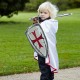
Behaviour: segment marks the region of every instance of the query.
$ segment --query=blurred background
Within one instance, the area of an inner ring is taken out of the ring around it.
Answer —
[[[0,0],[0,16],[5,16],[10,17],[14,15],[12,14],[18,14],[18,11],[24,11],[29,12],[34,11],[32,12],[37,11],[38,7],[41,3],[45,1],[49,1],[58,6],[58,7],[60,11],[74,8],[79,8],[80,6],[80,0]]]

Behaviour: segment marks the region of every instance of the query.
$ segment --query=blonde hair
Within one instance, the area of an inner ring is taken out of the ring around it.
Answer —
[[[50,14],[51,19],[52,18],[55,18],[57,15],[58,9],[55,4],[54,6],[50,1],[49,3],[48,1],[43,3],[39,6],[38,11],[38,15],[40,12],[41,11],[48,10]]]

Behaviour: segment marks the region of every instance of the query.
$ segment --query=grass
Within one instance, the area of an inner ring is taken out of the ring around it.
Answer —
[[[20,73],[24,73],[36,71],[39,71],[37,61],[34,60],[33,55],[34,50],[33,50],[24,33],[25,33],[25,30],[33,23],[28,19],[36,15],[36,13],[24,13],[20,12],[19,15],[15,15],[11,18],[10,19],[6,17],[4,17],[0,18],[0,75],[6,75]],[[73,15],[65,17],[61,17],[57,18],[59,22],[59,29],[57,35],[57,47],[59,56],[60,68],[60,69],[65,68],[80,66],[80,47],[79,42],[80,44],[80,18],[79,20],[80,14],[80,9],[74,9],[76,10],[72,9],[74,10],[69,10],[64,12],[60,12],[63,13],[72,12],[73,14]]]
[[[1,24],[0,27],[1,25],[0,30],[0,75],[6,74],[10,74],[24,72],[30,72],[36,68],[36,66],[37,68],[36,63],[33,63],[31,62],[34,62],[33,55],[33,50],[30,45],[26,38],[25,34],[24,33],[26,29],[26,23],[22,23],[14,24],[13,23],[11,24],[7,23],[9,24],[3,24],[5,25]],[[29,64],[31,63],[32,63],[33,64]]]
[[[80,26],[80,21],[79,16],[80,18],[80,12],[79,14],[80,9],[72,9],[74,10],[69,10],[63,13],[65,13],[69,12],[70,14],[70,12],[74,14],[73,15],[66,17],[58,18],[59,22],[59,29],[57,34],[57,38],[58,42],[57,40],[58,47],[57,45],[58,49],[60,62],[60,68],[66,68],[80,66],[80,61],[79,63],[80,57],[80,47],[79,42],[80,44],[80,37],[79,39],[80,35],[80,30],[79,32],[80,27],[79,24]]]
[[[80,66],[80,61],[79,63],[80,57],[80,53],[79,49],[80,49],[79,41],[80,41],[79,37],[80,37],[79,31],[79,27],[78,25],[76,30],[76,26],[73,26],[73,28],[71,30],[70,27],[68,28],[69,25],[65,24],[68,26],[66,26],[68,29],[64,31],[60,32],[61,33],[57,35],[62,37],[59,37],[58,40],[58,49],[60,61],[60,66],[61,68],[65,68],[77,66]]]
[[[30,20],[28,20],[34,16],[36,16],[36,13],[34,13],[26,12],[28,13],[24,12],[19,12],[18,15],[13,14],[15,15],[14,16],[10,18],[5,17],[7,16],[1,17],[0,21],[5,22],[3,21],[8,22],[28,22],[29,21],[30,23]]]

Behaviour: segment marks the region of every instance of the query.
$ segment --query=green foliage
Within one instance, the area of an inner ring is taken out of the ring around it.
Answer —
[[[67,10],[68,9],[80,7],[79,3],[80,5],[80,0],[47,0],[50,1],[55,4],[59,7],[59,10]]]
[[[13,13],[18,13],[19,10],[23,10],[24,8],[24,6],[25,2],[29,2],[29,0],[0,0],[0,15],[2,16],[6,16],[10,17],[13,16]]]
[[[33,5],[33,3],[26,3],[25,6],[24,10],[27,11],[36,11],[36,5]]]
[[[24,10],[27,11],[37,11],[38,8],[40,4],[44,2],[45,1],[47,0],[30,0],[30,3],[26,3],[25,8]]]
[[[80,0],[30,0],[30,3],[27,4],[27,6],[26,6],[27,8],[26,9],[27,11],[37,11],[37,10],[40,4],[46,1],[49,1],[58,6],[59,10],[61,11],[61,10],[67,10],[67,9],[71,9],[71,8],[79,8],[80,7]],[[28,5],[29,4],[29,5]],[[27,7],[28,6],[28,7]]]

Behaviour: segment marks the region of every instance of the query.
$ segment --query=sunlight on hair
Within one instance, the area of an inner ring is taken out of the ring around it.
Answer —
[[[51,3],[47,1],[47,2],[42,3],[39,7],[38,10],[38,15],[41,11],[48,10],[50,14],[51,19],[52,18],[55,18],[57,15],[58,9],[56,5],[54,5]]]

